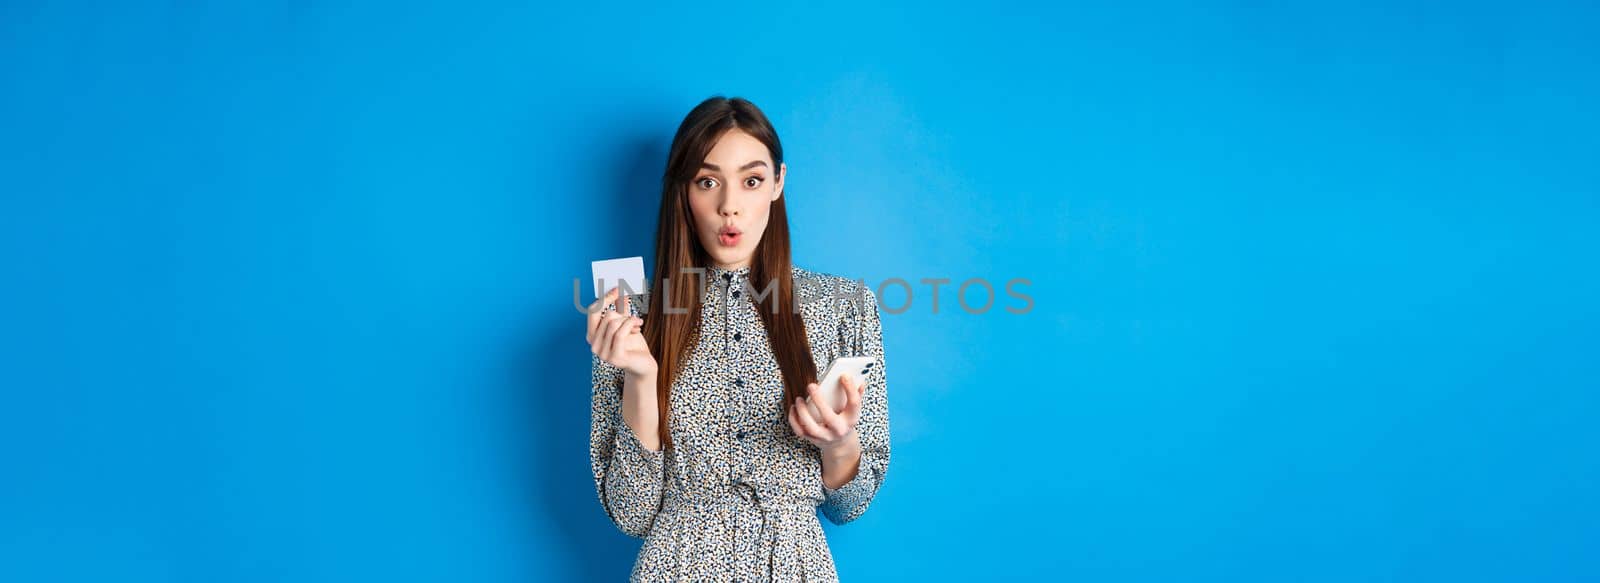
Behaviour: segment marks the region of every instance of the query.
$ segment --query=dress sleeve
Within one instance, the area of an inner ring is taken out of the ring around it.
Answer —
[[[857,282],[858,292],[853,296],[840,327],[841,356],[871,356],[876,358],[873,371],[867,374],[867,385],[864,391],[861,416],[857,428],[862,450],[857,476],[838,489],[824,488],[824,501],[821,507],[825,517],[835,524],[843,524],[852,521],[864,513],[885,478],[890,456],[889,422],[886,392],[887,380],[879,310],[875,294],[863,284]]]
[[[664,479],[664,450],[653,451],[644,447],[621,414],[624,370],[593,356],[592,361],[592,401],[590,447],[592,473],[599,498],[611,521],[627,535],[643,538],[647,533],[661,505]],[[637,316],[642,300],[634,296],[630,300],[630,312]]]

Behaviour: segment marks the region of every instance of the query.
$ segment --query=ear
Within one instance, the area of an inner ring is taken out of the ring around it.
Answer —
[[[783,192],[786,175],[786,163],[780,163],[777,177],[771,201],[775,202],[782,196]]]

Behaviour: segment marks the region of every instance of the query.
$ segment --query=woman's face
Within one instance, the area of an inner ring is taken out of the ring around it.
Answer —
[[[785,165],[773,169],[770,153],[764,144],[741,130],[731,129],[721,136],[703,161],[688,190],[696,235],[716,266],[726,269],[736,269],[749,266],[755,250],[767,226],[772,203],[782,195]]]

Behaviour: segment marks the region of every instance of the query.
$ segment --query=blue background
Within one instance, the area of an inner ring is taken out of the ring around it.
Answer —
[[[1600,377],[1596,362],[1600,16],[1592,5],[1363,2],[1304,9],[1249,2],[964,7],[923,3],[813,5],[607,3],[595,8],[518,4],[10,2],[0,8],[0,581],[616,580],[626,575],[638,545],[608,524],[587,473],[588,357],[571,289],[595,258],[650,254],[659,177],[672,131],[692,105],[714,93],[748,96],[769,113],[787,146],[794,249],[799,265],[855,278],[1031,279],[1032,312],[966,314],[919,282],[908,312],[884,317],[895,451],[886,484],[862,520],[827,532],[846,581],[1030,577],[1085,581],[1571,581],[1600,579]]]

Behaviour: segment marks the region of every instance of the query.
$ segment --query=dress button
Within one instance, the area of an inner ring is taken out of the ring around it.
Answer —
[[[741,430],[736,433],[736,438],[742,440],[746,438],[746,432]]]
[[[738,379],[736,379],[735,384],[735,385],[739,387],[743,387],[744,386],[744,382],[742,378]]]
[[[723,273],[722,278],[726,281],[731,281],[732,277],[732,273]]]
[[[733,335],[733,339],[736,341],[741,340],[742,336],[742,334],[736,331]]]
[[[735,290],[731,293],[736,298],[740,296],[740,292],[739,290]]]

